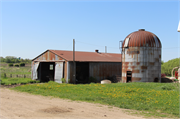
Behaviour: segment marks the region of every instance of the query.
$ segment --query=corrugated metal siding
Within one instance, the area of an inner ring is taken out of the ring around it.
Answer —
[[[90,76],[94,77],[100,81],[101,80],[107,78],[107,77],[116,76],[120,77],[121,73],[121,61],[120,63],[121,55],[119,54],[104,54],[92,53],[98,55],[102,55],[102,57],[109,57],[111,58],[107,60],[111,61],[110,59],[111,59],[118,56],[118,58],[119,62],[114,62],[114,59],[113,62],[93,62],[89,63],[89,68],[90,72],[89,76]],[[68,61],[59,56],[52,52],[48,50],[47,51],[43,53],[34,59],[32,61],[32,68],[34,64],[34,62],[51,62],[64,61],[64,70],[63,68],[64,77],[65,79],[69,78],[70,79],[70,83],[74,83],[73,76],[73,63],[72,61]],[[68,63],[69,71],[68,73],[67,71],[67,61]],[[62,55],[66,55],[64,54],[59,54]],[[33,77],[33,74],[32,75]]]
[[[67,61],[65,61],[64,64],[64,77],[67,81]]]
[[[158,78],[160,81],[161,75],[161,48],[153,47],[128,47],[130,48],[125,48],[122,55],[122,82],[126,82],[127,77],[126,75],[127,71],[132,71],[132,82],[138,81],[145,82],[153,82],[155,78]]]
[[[116,80],[122,80],[118,77],[121,77],[121,70],[122,64],[120,63],[116,63],[112,62],[114,63],[102,62],[103,63],[95,62],[89,62],[89,77],[93,77],[97,79],[97,81],[101,81],[102,80],[110,77],[114,77],[118,79]],[[70,83],[74,83],[73,76],[73,62],[69,62],[69,67],[70,69],[68,73],[69,73],[70,77]]]
[[[69,62],[69,69],[70,73],[69,71],[70,75],[70,83],[74,83],[73,76],[73,62]]]
[[[38,63],[43,62],[63,62],[67,61],[63,59],[57,55],[49,51],[47,51],[43,53],[34,59],[33,58],[32,65],[32,72],[31,76],[33,80],[34,70],[34,66],[35,62],[40,62]],[[66,72],[68,71],[64,70],[65,68],[66,70],[66,63],[65,63],[63,71],[64,75],[62,76],[66,76]],[[56,68],[55,71],[56,73]]]
[[[90,62],[89,65],[89,74],[90,76],[95,78],[99,81],[100,81],[109,77],[117,76],[120,77],[121,75],[121,63],[105,63],[107,62],[102,63]]]
[[[58,83],[62,83],[62,80],[61,80],[63,77],[63,62],[56,62],[55,65],[55,70],[54,74],[55,72],[54,81]]]
[[[31,65],[31,79],[35,80],[36,79],[38,78],[38,71],[37,70],[39,66],[39,62],[35,62],[33,61]]]
[[[36,61],[55,61],[64,60],[62,58],[55,54],[49,51],[46,52],[42,54],[38,57],[35,59],[33,60]]]

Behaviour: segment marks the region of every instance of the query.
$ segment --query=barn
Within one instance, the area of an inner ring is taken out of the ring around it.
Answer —
[[[62,78],[64,78],[66,83],[89,83],[89,80],[92,79],[97,80],[95,81],[99,82],[104,79],[109,79],[115,82],[119,82],[121,79],[121,75],[122,69],[121,71],[122,66],[121,61],[121,54],[109,53],[102,53],[97,50],[94,51],[96,52],[85,52],[75,51],[75,66],[74,68],[73,57],[73,51],[55,50],[47,50],[32,60],[32,79],[35,80],[39,80],[43,82],[52,81],[59,82],[57,83],[62,83]],[[73,76],[75,70],[75,81],[73,77]]]

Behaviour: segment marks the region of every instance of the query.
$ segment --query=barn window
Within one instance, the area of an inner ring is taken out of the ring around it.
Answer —
[[[53,70],[53,64],[50,64],[50,70]]]

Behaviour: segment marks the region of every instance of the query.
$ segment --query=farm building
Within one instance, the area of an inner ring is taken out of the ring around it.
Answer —
[[[90,78],[96,79],[98,83],[99,82],[104,79],[111,79],[115,81],[120,81],[121,73],[121,66],[122,68],[121,61],[121,54],[107,53],[101,53],[97,50],[94,52],[83,52],[75,51],[75,75],[76,83],[88,83]],[[63,77],[66,81],[67,83],[70,78],[70,83],[74,83],[73,76],[74,67],[73,62],[73,51],[53,50],[47,50],[32,60],[32,79],[38,79],[45,82],[51,80],[60,83],[62,83],[62,79]]]
[[[146,29],[141,29],[138,31],[136,31],[128,35],[125,39],[122,45],[122,82],[147,82],[161,82],[161,48],[162,46],[160,41],[158,37],[154,34],[144,30]]]
[[[61,83],[61,79],[64,78],[67,83],[69,78],[71,83],[75,82],[80,83],[88,83],[90,79],[95,79],[99,82],[105,79],[109,79],[115,82],[161,82],[161,49],[162,45],[158,37],[154,34],[144,29],[139,30],[129,34],[125,39],[122,44],[122,54],[106,53],[101,53],[97,50],[94,52],[83,52],[75,51],[75,67],[73,63],[73,51],[52,50],[48,50],[32,60],[32,79],[38,79],[42,81],[47,81],[52,80]],[[75,71],[75,76],[73,75]]]

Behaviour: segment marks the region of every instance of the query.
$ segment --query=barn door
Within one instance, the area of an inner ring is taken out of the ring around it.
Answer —
[[[34,80],[38,79],[38,71],[37,71],[39,64],[39,62],[35,62],[32,69],[33,77],[32,79]]]
[[[55,82],[59,83],[63,83],[62,82],[61,78],[63,78],[63,62],[56,62],[55,65],[55,78],[54,76]]]

